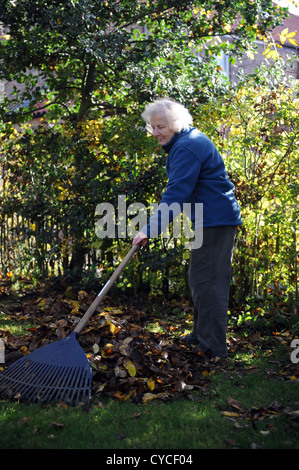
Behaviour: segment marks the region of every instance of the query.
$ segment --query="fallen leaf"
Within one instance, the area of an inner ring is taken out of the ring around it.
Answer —
[[[127,370],[129,374],[131,377],[135,377],[136,373],[136,368],[134,364],[130,361],[126,361],[124,364],[124,366]]]
[[[149,380],[148,378],[147,385],[148,387],[152,392],[155,388],[155,382],[151,377]]]
[[[235,412],[223,411],[221,411],[221,414],[227,417],[240,417],[240,414]]]
[[[80,302],[72,300],[70,302],[73,308],[70,313],[73,315],[79,314],[80,312],[79,313],[80,306]]]
[[[64,428],[64,424],[53,421],[53,422],[50,423],[49,426],[50,427],[60,428]]]
[[[244,412],[245,411],[241,404],[236,400],[232,399],[234,398],[228,397],[227,398],[227,403],[234,408],[241,412]]]
[[[102,392],[107,384],[107,382],[104,383],[99,386],[98,385],[97,392]]]
[[[146,393],[144,394],[142,399],[143,403],[145,403],[152,400],[159,399],[164,400],[170,398],[172,395],[168,393],[164,392],[163,392],[156,394],[150,393]]]
[[[158,397],[155,394],[151,393],[146,393],[144,394],[142,399],[143,403],[147,403],[147,402],[155,399]]]
[[[116,377],[124,378],[127,377],[127,373],[125,369],[117,365],[114,367],[114,373]]]
[[[23,346],[20,348],[22,353],[24,356],[29,354],[30,352],[27,347],[28,346]]]

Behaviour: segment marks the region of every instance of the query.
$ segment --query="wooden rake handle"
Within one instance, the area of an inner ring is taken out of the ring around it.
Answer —
[[[79,334],[83,329],[86,325],[97,308],[100,303],[106,295],[123,270],[135,253],[139,248],[139,245],[132,245],[130,250],[122,261],[116,269],[112,275],[88,309],[76,327],[74,331]]]

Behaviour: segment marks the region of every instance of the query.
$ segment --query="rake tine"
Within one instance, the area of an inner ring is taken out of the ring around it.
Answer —
[[[61,370],[58,379],[57,374],[53,376],[51,382],[48,382],[46,386],[41,386],[37,397],[39,402],[47,401],[46,403],[59,400],[69,404],[73,402],[77,393],[78,397],[76,401],[76,405],[78,403],[79,393],[82,388],[81,383],[85,372],[85,381],[86,385],[84,385],[83,390],[90,384],[90,380],[88,380],[87,373],[83,368],[70,367],[66,367]],[[83,398],[85,397],[87,390],[83,394]]]
[[[45,402],[48,398],[48,402],[50,402],[55,392],[59,382],[59,378],[58,374],[64,371],[64,369],[60,370],[56,367],[51,367],[49,370],[50,374],[45,374],[43,378],[44,380],[37,386],[35,391],[36,399],[39,403]]]
[[[67,388],[69,376],[70,367],[65,367],[62,371],[62,372],[58,378],[57,382],[56,382],[51,391],[50,388],[51,386],[47,388],[52,392],[48,396],[47,404],[51,401],[57,401],[58,399],[63,402],[66,402],[64,398],[64,390]],[[44,392],[47,393],[47,390]]]
[[[58,400],[71,404],[74,400],[76,405],[80,399],[82,403],[87,395],[90,401],[90,392],[91,380],[88,376],[88,371],[81,367],[60,367],[47,364],[40,364],[33,361],[29,361],[25,358],[18,364],[12,368],[7,376],[0,376],[0,394],[8,395],[11,398],[26,399],[33,402],[46,403]]]
[[[67,337],[55,343],[45,345],[17,361],[0,373],[0,396],[17,399],[22,399],[40,403],[58,400],[71,404],[73,401],[77,405],[79,401],[83,402],[87,396],[89,403],[91,398],[92,371],[86,355],[77,342],[78,336],[85,326],[126,265],[139,247],[135,244],[127,254],[86,312],[72,333]]]
[[[76,405],[79,403],[83,403],[85,399],[86,394],[89,392],[89,388],[90,382],[87,376],[86,371],[82,370],[80,376],[77,377],[76,387],[73,388],[73,392],[71,397],[70,398],[71,402],[72,401],[76,398]],[[88,396],[88,403],[90,400],[90,393]]]
[[[91,379],[88,375],[86,371],[85,370],[84,377],[84,378],[82,382],[82,386],[80,387],[78,391],[78,396],[77,401],[78,403],[78,400],[83,403],[84,403],[86,395],[89,404],[91,397]],[[81,394],[82,398],[80,400],[80,396]]]
[[[18,391],[19,393],[25,386],[26,388],[26,383],[23,382],[24,362],[25,361],[22,361],[18,364],[16,364],[16,367],[11,367],[11,368],[8,375],[7,373],[7,376],[3,374],[1,377],[1,382],[0,382],[2,390],[5,389],[5,393],[10,395],[14,394]],[[28,374],[28,369],[26,372],[26,377]]]
[[[34,371],[34,375],[31,376],[31,382],[28,386],[26,395],[25,395],[27,399],[31,400],[35,394],[38,398],[39,390],[43,389],[44,385],[49,379],[50,376],[51,378],[51,372],[53,371],[53,367],[51,365],[47,365],[45,366],[41,364],[36,364],[36,368],[33,364],[32,371]],[[57,373],[57,370],[55,375],[54,373],[54,378]]]
[[[12,375],[8,377],[6,382],[9,383],[10,380],[10,385],[9,387],[10,391],[10,395],[16,396],[17,395],[21,397],[25,395],[27,390],[31,388],[35,384],[28,384],[28,378],[33,378],[34,376],[35,371],[38,372],[38,366],[37,368],[31,367],[31,368],[27,370],[25,376],[20,374],[18,378],[17,378],[20,368],[16,369]],[[22,374],[24,371],[22,368],[21,370]]]
[[[79,370],[74,370],[74,373],[72,377],[72,383],[69,384],[67,389],[66,390],[65,402],[73,402],[73,401],[77,395],[76,404],[77,404],[80,397],[80,391],[82,388],[81,384],[83,379],[84,379],[84,375],[86,375],[86,371],[82,368]]]
[[[71,403],[78,392],[80,385],[82,376],[84,373],[84,369],[83,371],[81,367],[78,371],[74,371],[73,380],[71,386],[71,388],[69,388],[66,398],[66,401]]]
[[[60,372],[58,377],[55,377],[55,380],[54,380],[44,388],[44,392],[41,398],[46,399],[48,404],[51,401],[55,401],[59,400],[64,402],[63,396],[63,392],[66,387],[67,387],[67,383],[69,376],[69,372],[70,368],[69,367],[65,367],[58,372]]]

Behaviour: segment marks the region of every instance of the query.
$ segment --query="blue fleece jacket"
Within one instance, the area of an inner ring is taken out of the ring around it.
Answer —
[[[233,226],[242,224],[239,204],[235,198],[234,185],[229,179],[222,157],[215,146],[207,136],[195,128],[191,127],[176,134],[163,148],[168,153],[166,165],[168,180],[167,188],[163,194],[158,208],[149,220],[148,225],[141,230],[151,237],[159,235],[165,228],[165,223],[161,222],[161,204],[168,205],[178,203],[182,211],[184,203],[191,203],[191,219],[194,223],[195,213],[195,203],[203,203],[203,214],[202,227]]]

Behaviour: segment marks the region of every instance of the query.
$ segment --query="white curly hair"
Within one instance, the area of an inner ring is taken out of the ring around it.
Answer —
[[[163,98],[155,101],[151,103],[146,106],[144,111],[141,116],[146,123],[146,127],[149,132],[152,132],[151,123],[151,119],[154,114],[159,113],[164,113],[167,120],[171,129],[175,132],[179,132],[191,126],[193,121],[192,117],[187,108],[186,108],[181,104],[177,102],[167,98]]]

